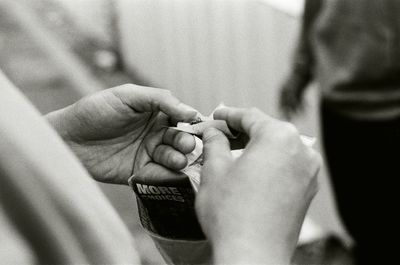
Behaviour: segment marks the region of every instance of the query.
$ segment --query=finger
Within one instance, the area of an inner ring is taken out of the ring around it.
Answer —
[[[203,156],[204,167],[206,168],[206,172],[211,174],[202,174],[202,182],[207,182],[209,177],[216,170],[223,170],[228,163],[232,162],[233,159],[231,154],[230,145],[228,140],[226,136],[220,131],[214,128],[209,128],[204,132],[203,137],[203,145],[204,143],[203,152],[204,158]]]
[[[167,145],[169,145],[184,154],[188,154],[192,152],[194,149],[196,145],[195,141],[194,136],[188,133],[187,133],[172,129],[167,129],[164,134],[162,142]]]
[[[258,109],[256,108],[249,109],[237,108],[225,107],[217,109],[214,113],[214,119],[218,119],[225,120],[229,126],[236,130],[243,132],[250,136],[251,139],[258,136],[264,131],[263,127],[272,121],[273,119]]]
[[[156,163],[150,162],[140,169],[136,175],[135,173],[135,178],[139,179],[140,181],[149,185],[164,185],[167,183],[172,183],[176,184],[180,182],[180,181],[185,182],[187,181],[187,176],[182,173],[173,171],[160,165]]]
[[[168,128],[164,128],[158,131],[152,132],[148,135],[146,137],[144,141],[144,145],[147,153],[151,158],[156,148],[160,145],[162,145],[163,137],[167,129]]]
[[[172,147],[168,145],[161,145],[157,146],[152,156],[153,161],[173,170],[180,170],[186,167],[187,163],[187,159],[186,156]]]
[[[131,84],[127,84],[112,88],[111,91],[125,104],[135,111],[140,112],[152,112],[161,111],[163,112],[173,119],[184,121],[188,121],[195,120],[198,113],[194,108],[182,103],[167,90],[149,87],[145,87]]]

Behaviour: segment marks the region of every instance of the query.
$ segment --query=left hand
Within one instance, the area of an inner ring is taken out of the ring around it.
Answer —
[[[170,125],[168,120],[189,121],[194,120],[197,115],[197,111],[182,103],[167,90],[131,85],[122,85],[93,94],[64,109],[48,114],[47,119],[71,148],[95,179],[99,181],[118,184],[128,184],[129,177],[145,167],[147,171],[150,171],[159,176],[168,175],[185,167],[187,162],[185,155],[193,150],[195,146],[194,137],[188,134],[165,128]]]

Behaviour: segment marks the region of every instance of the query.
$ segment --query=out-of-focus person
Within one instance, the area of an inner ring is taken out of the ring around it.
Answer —
[[[348,231],[355,240],[355,257],[359,264],[382,264],[397,258],[392,239],[397,237],[399,230],[396,210],[398,201],[397,180],[400,175],[399,159],[400,139],[400,2],[395,0],[356,0],[352,1],[340,0],[306,0],[302,28],[298,45],[294,58],[291,74],[282,88],[280,103],[285,116],[290,119],[303,108],[303,94],[310,82],[315,81],[319,89],[321,121],[324,148],[331,179],[336,196],[340,214]]]

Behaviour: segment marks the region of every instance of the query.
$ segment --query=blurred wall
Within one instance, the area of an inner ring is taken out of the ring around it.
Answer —
[[[246,106],[255,105],[271,113],[276,110],[276,91],[269,88],[277,87],[287,66],[289,52],[292,48],[297,30],[297,21],[268,7],[263,1],[217,0],[120,0],[119,5],[123,57],[128,68],[155,86],[171,89],[183,99],[206,113],[211,111],[221,100],[228,104]]]
[[[194,106],[206,114],[212,111],[218,103],[223,102],[228,105],[241,106],[255,106],[274,116],[278,115],[277,101],[278,89],[288,69],[292,50],[296,42],[299,25],[299,17],[292,16],[295,12],[282,12],[281,5],[276,6],[272,0],[117,0],[117,6],[123,58],[126,66],[130,71],[150,85],[170,89],[184,101]],[[327,230],[344,234],[335,212],[329,183],[324,172],[321,181],[321,190],[311,208],[311,216]],[[318,135],[317,119],[318,120],[315,92],[308,95],[310,99],[310,108],[304,117],[296,122],[302,132],[312,135]]]

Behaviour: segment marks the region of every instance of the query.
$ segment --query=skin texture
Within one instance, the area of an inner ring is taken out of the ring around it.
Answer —
[[[317,191],[317,183],[316,176],[321,163],[321,158],[317,153],[302,143],[296,129],[290,124],[273,119],[256,109],[249,109],[224,108],[215,111],[214,118],[226,120],[230,127],[248,135],[250,139],[245,148],[243,155],[235,161],[231,156],[229,142],[225,135],[215,129],[208,129],[203,135],[204,147],[204,165],[200,190],[196,201],[199,218],[204,231],[211,241],[215,255],[214,260],[216,264],[289,264],[295,248],[302,223],[310,202]]]
[[[316,174],[320,166],[320,156],[310,148],[303,145],[295,128],[287,123],[275,120],[256,109],[219,108],[214,115],[215,119],[226,121],[229,127],[245,135],[243,144],[244,153],[239,159],[234,161],[230,152],[230,144],[226,136],[220,131],[214,128],[208,129],[203,133],[204,149],[204,162],[201,185],[196,201],[196,207],[200,223],[212,245],[215,264],[289,264],[294,251],[303,219],[310,202],[317,190]],[[125,184],[132,174],[139,174],[149,179],[164,178],[178,178],[185,177],[177,172],[186,166],[187,161],[185,155],[193,150],[195,146],[194,138],[189,134],[165,128],[170,125],[169,120],[186,121],[195,120],[198,113],[191,108],[181,103],[166,90],[129,85],[124,85],[99,92],[83,99],[64,109],[51,113],[46,117],[97,181]]]
[[[117,184],[127,184],[127,181],[132,174],[138,174],[143,171],[160,176],[176,176],[176,171],[185,167],[187,162],[185,155],[193,150],[195,146],[194,138],[189,134],[165,128],[170,125],[169,120],[190,121],[196,118],[198,112],[182,103],[167,90],[138,86],[129,84],[108,89],[89,96],[66,108],[46,115],[48,120],[82,162],[92,176],[98,181]]]

